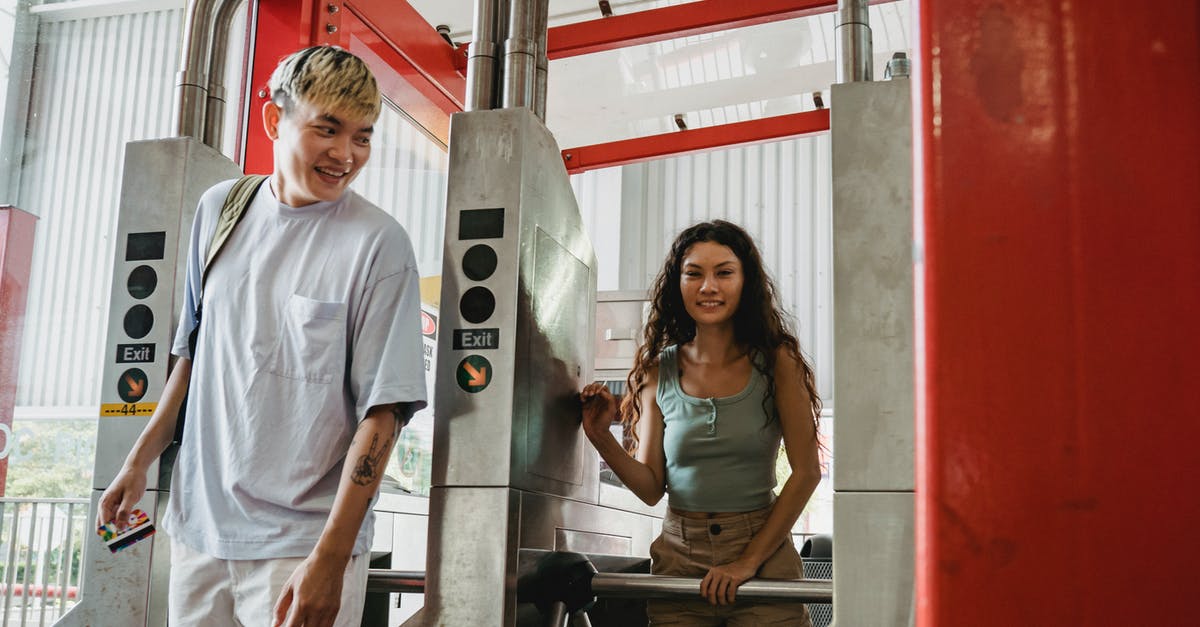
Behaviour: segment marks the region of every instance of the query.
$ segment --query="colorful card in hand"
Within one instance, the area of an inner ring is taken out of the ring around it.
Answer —
[[[112,553],[116,553],[154,534],[155,528],[146,513],[139,509],[135,509],[131,513],[128,520],[128,526],[122,531],[118,531],[116,523],[111,521],[97,527],[97,533]]]

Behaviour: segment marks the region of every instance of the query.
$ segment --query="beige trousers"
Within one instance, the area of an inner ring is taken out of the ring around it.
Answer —
[[[664,520],[662,534],[651,545],[652,574],[702,578],[712,566],[730,563],[739,557],[753,537],[765,523],[770,511],[769,507],[753,512],[723,515],[706,519],[683,518],[669,510]],[[812,627],[809,615],[803,603],[755,603],[738,601],[732,605],[714,606],[701,599],[696,601],[652,600],[647,602],[647,612],[652,626],[667,625],[749,627],[777,625]],[[803,577],[801,558],[789,536],[759,569],[755,577],[769,579],[799,579]]]
[[[224,560],[212,557],[172,540],[171,574],[168,589],[168,622],[171,627],[270,627],[273,622],[273,609],[285,583],[304,558],[250,560]],[[366,554],[352,557],[345,572],[340,609],[334,627],[358,627],[364,607],[369,558]]]

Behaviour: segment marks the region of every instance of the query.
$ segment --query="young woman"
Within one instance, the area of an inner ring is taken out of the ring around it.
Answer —
[[[789,533],[820,479],[816,422],[821,408],[812,372],[779,309],[774,288],[751,237],[739,226],[720,220],[693,225],[678,236],[652,289],[652,309],[619,412],[635,437],[632,457],[609,430],[619,406],[604,384],[592,383],[583,389],[583,428],[590,441],[625,485],[650,506],[667,494],[669,507],[660,537],[650,546],[654,574],[702,577],[700,593],[706,601],[650,601],[648,609],[652,625],[811,625],[803,604],[734,604],[737,587],[749,578],[801,579],[802,563]],[[775,460],[782,439],[793,472],[775,498]]]

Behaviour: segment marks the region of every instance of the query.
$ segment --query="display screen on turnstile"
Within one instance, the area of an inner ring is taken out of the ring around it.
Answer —
[[[165,250],[165,241],[166,235],[165,231],[155,231],[157,232],[128,233],[125,259],[129,261],[160,260],[164,258]]]
[[[459,240],[465,240],[499,238],[503,237],[504,225],[504,208],[499,208],[464,210],[460,212],[459,232],[458,236]]]

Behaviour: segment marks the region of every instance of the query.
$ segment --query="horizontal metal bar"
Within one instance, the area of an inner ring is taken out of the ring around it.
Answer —
[[[640,574],[612,573],[597,573],[592,579],[591,585],[592,591],[599,598],[632,598],[641,599],[690,598],[699,596],[701,578],[676,577]],[[827,580],[794,580],[790,581],[776,580],[750,579],[737,588],[736,598],[750,600],[787,600],[810,603],[829,603],[832,599],[832,582]]]
[[[593,145],[564,149],[562,153],[565,166],[569,174],[708,150],[811,135],[829,131],[830,116],[829,108],[811,111],[706,127]]]
[[[547,51],[549,59],[557,59],[702,34],[831,12],[837,8],[837,0],[757,0],[750,2],[739,0],[701,0],[696,2],[675,5],[559,26],[549,29]]]
[[[605,598],[662,599],[698,597],[701,579],[695,578],[623,573],[598,573],[591,579],[591,590],[595,596]],[[737,598],[748,600],[786,600],[809,603],[829,603],[832,599],[832,582],[827,580],[773,580],[751,579],[737,588]],[[370,569],[368,573],[367,593],[421,593],[425,591],[426,573],[421,571],[402,571],[383,569]]]
[[[17,497],[0,497],[0,504],[19,504],[36,503],[59,504],[87,504],[91,501],[87,499],[69,498],[39,498]]]
[[[425,589],[426,575],[425,571],[404,571],[385,569],[369,569],[367,581],[367,592],[423,593]]]

